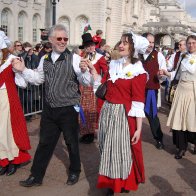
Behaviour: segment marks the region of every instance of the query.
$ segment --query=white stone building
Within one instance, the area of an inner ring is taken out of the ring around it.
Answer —
[[[56,2],[56,22],[64,24],[67,28],[69,32],[69,44],[74,45],[81,44],[81,37],[85,24],[88,23],[92,26],[92,33],[94,36],[96,29],[102,29],[108,44],[113,46],[120,38],[121,34],[125,31],[133,30],[134,32],[141,33],[149,31],[155,34],[157,39],[157,44],[173,46],[175,41],[192,33],[192,32],[196,32],[196,22],[186,13],[181,5],[175,0],[59,0],[53,1],[55,0],[0,0],[0,26],[4,28],[9,37],[13,40],[29,41],[34,44],[40,41],[40,29],[45,28],[49,28],[52,24],[52,2]]]
[[[0,0],[0,25],[5,31],[12,41],[19,40],[23,42],[28,41],[32,43],[36,43],[40,41],[40,28],[44,28],[45,14],[45,5],[41,2],[43,1],[35,0]]]

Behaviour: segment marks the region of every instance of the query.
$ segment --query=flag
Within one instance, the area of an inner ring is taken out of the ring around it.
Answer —
[[[89,30],[93,30],[92,29],[89,23],[87,23],[84,27],[84,29],[83,34],[87,33]]]

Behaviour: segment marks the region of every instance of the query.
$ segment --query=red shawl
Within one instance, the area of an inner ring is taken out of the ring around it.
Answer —
[[[20,150],[28,150],[31,148],[28,134],[27,129],[26,123],[21,105],[20,100],[18,96],[17,89],[15,83],[15,75],[12,69],[12,67],[10,64],[7,68],[0,73],[0,87],[5,83],[8,95],[8,96],[10,107],[11,122],[13,135],[14,139],[16,144]],[[0,116],[4,114],[0,113]]]

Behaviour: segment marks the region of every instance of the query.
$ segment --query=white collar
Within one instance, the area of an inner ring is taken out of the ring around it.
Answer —
[[[122,58],[120,59],[111,61],[110,66],[109,72],[110,76],[109,81],[110,79],[113,83],[120,78],[123,79],[131,79],[140,74],[147,73],[144,69],[142,63],[139,61],[134,64],[131,64],[131,63],[124,67],[123,68],[124,59]]]
[[[55,61],[56,63],[56,60],[60,57],[58,56],[62,55],[54,51],[53,50],[51,54],[51,58],[54,64]]]

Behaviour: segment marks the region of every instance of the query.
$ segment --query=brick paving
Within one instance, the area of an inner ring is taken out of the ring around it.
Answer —
[[[168,112],[168,108],[165,104],[164,107],[160,108],[159,115],[164,135],[165,150],[156,150],[149,127],[148,122],[144,120],[142,140],[143,140],[143,148],[146,176],[146,184],[141,184],[138,191],[127,194],[122,194],[120,195],[145,196],[192,196],[196,195],[196,155],[193,155],[191,151],[193,146],[190,145],[185,157],[183,159],[179,160],[174,159],[175,148],[172,143],[171,133],[166,124]],[[89,145],[81,144],[80,148],[82,167],[82,171],[80,177],[79,182],[73,186],[69,186],[65,184],[67,178],[67,174],[69,162],[67,151],[63,138],[61,137],[56,148],[53,156],[46,173],[42,186],[29,188],[20,187],[18,183],[19,181],[27,178],[30,172],[31,163],[17,170],[17,173],[12,176],[0,176],[0,196],[79,196],[104,196],[106,191],[107,190],[100,190],[96,189],[96,184],[99,162],[100,156],[98,150],[96,141],[92,144]],[[39,138],[39,124],[40,120],[39,117],[28,124],[28,127],[32,148],[30,152],[33,157]]]

